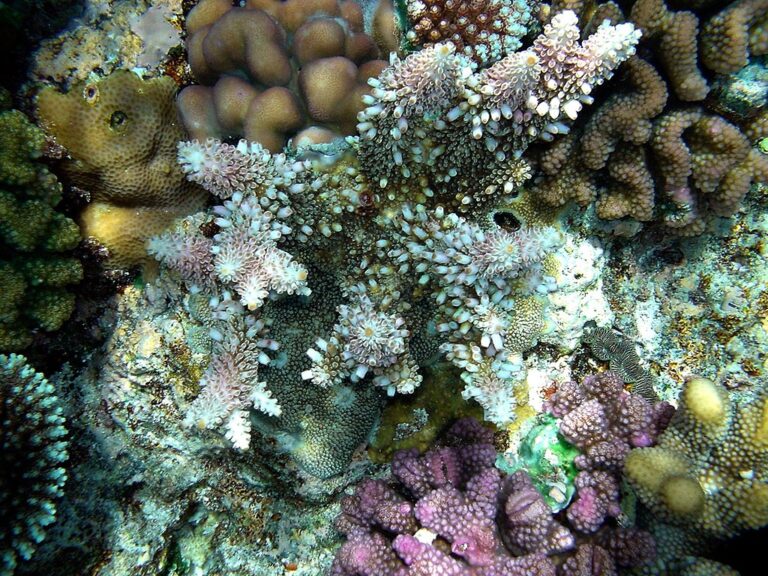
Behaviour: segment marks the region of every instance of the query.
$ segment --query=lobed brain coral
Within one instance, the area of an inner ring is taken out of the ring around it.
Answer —
[[[347,0],[291,0],[287,2],[272,0],[250,0],[241,8],[220,0],[201,0],[187,18],[187,49],[189,62],[194,78],[202,84],[185,88],[179,95],[178,105],[184,124],[192,137],[199,139],[242,136],[251,141],[256,141],[272,152],[279,152],[291,137],[299,145],[316,142],[326,142],[340,134],[348,135],[354,132],[357,114],[363,109],[361,97],[370,91],[367,80],[378,75],[387,63],[378,59],[379,51],[373,39],[363,31],[363,13],[358,3]]]
[[[62,166],[75,185],[88,192],[92,201],[81,217],[84,234],[96,238],[110,250],[111,265],[118,267],[142,262],[146,257],[144,245],[148,238],[166,228],[175,219],[202,208],[207,196],[198,186],[187,181],[175,160],[177,142],[184,138],[184,131],[178,119],[174,103],[175,85],[172,79],[165,77],[145,81],[128,71],[120,71],[100,80],[76,85],[65,95],[49,87],[38,95],[38,112],[42,125],[70,155]]]
[[[13,110],[0,113],[0,351],[19,350],[30,345],[37,330],[56,331],[71,314],[75,305],[75,295],[67,289],[80,283],[83,272],[81,263],[70,254],[80,241],[80,232],[75,222],[55,209],[61,200],[61,186],[54,175],[39,161],[45,146],[44,134],[19,111]]]

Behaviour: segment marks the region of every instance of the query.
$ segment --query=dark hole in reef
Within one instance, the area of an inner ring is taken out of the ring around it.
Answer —
[[[493,222],[503,229],[510,232],[518,230],[522,227],[522,223],[513,213],[505,211],[498,211],[493,214]]]
[[[121,111],[116,111],[111,114],[110,120],[110,127],[114,130],[118,130],[122,128],[127,123],[128,119],[127,114]]]
[[[656,251],[656,255],[661,262],[671,265],[680,265],[684,263],[685,255],[679,247],[675,246],[667,246]]]

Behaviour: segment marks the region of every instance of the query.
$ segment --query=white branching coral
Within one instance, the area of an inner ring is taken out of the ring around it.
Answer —
[[[237,191],[230,199],[214,209],[217,216],[215,222],[222,230],[213,237],[214,270],[220,281],[225,285],[231,285],[247,309],[254,310],[260,308],[271,289],[279,293],[297,294],[309,294],[306,268],[294,261],[291,255],[276,246],[276,242],[291,229],[270,213],[262,210],[256,197],[243,195]],[[287,210],[282,214],[278,213],[278,218],[291,213]]]
[[[265,383],[258,380],[258,363],[266,363],[270,360],[263,350],[276,349],[276,343],[260,337],[264,327],[263,323],[252,321],[247,328],[233,329],[221,336],[223,340],[217,347],[211,363],[200,382],[201,391],[191,404],[186,415],[185,424],[200,429],[215,429],[223,426],[226,436],[238,450],[246,450],[250,442],[250,418],[248,411],[252,407],[271,416],[280,416],[281,408],[266,387]]]
[[[592,102],[590,91],[610,77],[619,64],[633,55],[641,33],[630,23],[615,25],[604,22],[593,35],[580,43],[577,15],[568,10],[554,16],[528,50],[511,53],[488,67],[475,71],[473,62],[457,51],[451,42],[436,43],[402,59],[393,56],[389,67],[376,79],[371,79],[372,93],[363,99],[367,107],[359,115],[360,149],[370,175],[382,188],[394,180],[427,173],[438,181],[446,182],[477,166],[479,156],[490,154],[489,160],[497,162],[520,155],[534,139],[551,140],[554,135],[569,132],[568,123],[576,118],[581,109]]]
[[[301,170],[301,166],[288,164],[284,154],[273,155],[258,143],[240,140],[236,146],[213,139],[209,139],[202,143],[198,140],[178,142],[178,162],[190,181],[197,183],[213,194],[222,199],[230,198],[235,192],[253,192],[288,184],[295,178],[295,169]]]
[[[306,352],[313,362],[313,367],[302,374],[303,378],[323,387],[338,385],[345,377],[355,382],[365,377],[369,372],[373,372],[373,382],[387,390],[388,394],[401,393],[412,393],[421,381],[417,366],[408,353],[408,341],[409,331],[404,327],[405,321],[402,317],[383,311],[373,303],[365,294],[354,297],[353,302],[337,307],[338,321],[329,342],[321,338],[316,343],[320,351],[311,348]]]

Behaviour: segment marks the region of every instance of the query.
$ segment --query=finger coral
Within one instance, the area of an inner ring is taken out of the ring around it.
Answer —
[[[61,186],[55,177],[39,160],[44,148],[44,134],[19,111],[12,110],[0,113],[0,295],[0,351],[20,350],[31,344],[35,330],[56,331],[68,319],[74,309],[75,295],[67,289],[78,284],[82,278],[82,264],[70,254],[80,241],[80,232],[75,222],[55,209],[61,200]]]
[[[680,397],[680,406],[668,429],[660,437],[658,446],[633,450],[628,456],[625,465],[625,474],[643,503],[659,516],[710,538],[728,538],[750,529],[760,528],[768,523],[768,492],[766,488],[768,456],[768,401],[764,390],[758,391],[754,400],[747,403],[734,403],[724,388],[704,378],[694,377],[687,381]]]
[[[10,576],[19,562],[30,559],[36,547],[45,537],[46,528],[54,522],[56,517],[56,500],[61,497],[67,474],[62,465],[68,458],[65,422],[60,404],[52,384],[27,364],[23,355],[0,355],[0,406],[2,413],[0,460],[0,571],[3,576]]]
[[[280,152],[290,138],[300,139],[318,128],[328,129],[337,134],[350,134],[354,131],[356,114],[362,109],[360,98],[371,90],[365,81],[379,73],[385,63],[378,60],[378,49],[372,38],[363,32],[362,12],[356,3],[347,1],[284,2],[250,1],[241,9],[215,0],[203,0],[190,13],[187,23],[188,34],[187,47],[190,66],[196,79],[204,85],[187,87],[179,94],[179,108],[183,122],[192,137],[202,140],[235,136],[258,142],[272,152]]]
[[[83,215],[84,234],[103,241],[110,252],[112,266],[119,267],[143,261],[146,257],[144,244],[149,237],[160,232],[178,218],[202,207],[206,197],[205,192],[186,180],[176,161],[176,143],[184,138],[184,133],[178,121],[173,98],[177,86],[168,77],[144,81],[130,72],[122,71],[113,74],[99,81],[77,85],[64,95],[51,88],[44,89],[38,96],[38,113],[45,128],[71,155],[62,166],[75,185],[90,193],[92,202]],[[107,213],[109,226],[97,215]]]

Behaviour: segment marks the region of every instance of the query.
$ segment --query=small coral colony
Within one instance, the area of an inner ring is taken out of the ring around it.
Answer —
[[[715,545],[768,526],[768,366],[740,363],[747,385],[736,385],[736,368],[718,372],[714,353],[672,358],[689,334],[672,322],[662,287],[627,288],[643,271],[623,256],[631,249],[671,276],[654,251],[661,244],[682,254],[690,271],[729,230],[763,230],[768,162],[768,0],[552,0],[271,0],[175,2],[134,3],[96,2],[142,51],[87,69],[78,49],[63,73],[66,41],[86,52],[83,32],[72,27],[41,50],[59,50],[57,60],[40,54],[19,112],[7,100],[0,118],[0,395],[2,403],[0,506],[3,575],[47,572],[76,541],[87,550],[92,574],[331,574],[336,576],[738,574]],[[730,304],[763,313],[740,344],[766,359],[766,273],[753,266],[756,281]],[[77,362],[34,361],[75,326],[95,335]],[[103,495],[115,520],[85,541],[86,491]],[[130,476],[118,453],[143,470],[133,504],[117,495]],[[162,489],[154,463],[158,455],[183,462]],[[641,303],[654,302],[659,310],[653,330],[640,317]],[[114,288],[96,298],[87,285],[96,277]],[[766,258],[758,239],[749,257]]]

